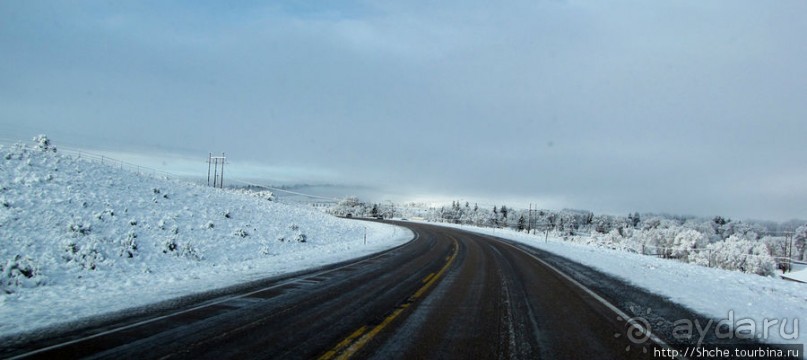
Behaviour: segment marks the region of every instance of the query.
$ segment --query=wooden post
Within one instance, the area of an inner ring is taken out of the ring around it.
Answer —
[[[208,174],[207,181],[209,187],[210,185],[210,177],[211,167],[212,153],[209,153],[208,162]]]
[[[224,151],[222,154],[222,166],[221,173],[220,188],[223,188],[224,180],[224,166],[226,157],[225,156]]]

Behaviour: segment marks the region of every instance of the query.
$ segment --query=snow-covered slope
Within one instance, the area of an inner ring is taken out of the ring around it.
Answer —
[[[379,251],[408,241],[413,236],[408,230],[381,224],[356,222],[332,217],[311,209],[278,204],[249,193],[240,193],[151,177],[62,155],[44,141],[33,146],[0,147],[0,336],[145,304],[287,272],[344,260]]]

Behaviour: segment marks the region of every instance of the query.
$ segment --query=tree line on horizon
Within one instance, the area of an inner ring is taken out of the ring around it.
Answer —
[[[329,213],[339,216],[380,216],[384,218],[412,218],[426,221],[507,229],[539,235],[556,237],[567,241],[673,259],[690,263],[768,276],[774,274],[776,270],[787,271],[791,265],[790,259],[798,261],[807,261],[807,222],[795,220],[782,223],[763,221],[738,221],[721,216],[707,217],[630,213],[624,216],[598,214],[585,210],[518,209],[504,205],[481,207],[476,203],[456,201],[444,206],[433,206],[423,203],[396,203],[389,201],[378,203],[367,203],[352,195],[328,209]]]

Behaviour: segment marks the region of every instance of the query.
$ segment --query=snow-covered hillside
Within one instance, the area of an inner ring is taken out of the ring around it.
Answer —
[[[408,230],[376,223],[364,223],[336,218],[308,208],[278,204],[252,193],[240,193],[147,176],[59,154],[43,137],[33,146],[14,145],[0,148],[0,336],[34,329],[91,315],[119,310],[264,277],[361,256],[406,242],[413,236]]]

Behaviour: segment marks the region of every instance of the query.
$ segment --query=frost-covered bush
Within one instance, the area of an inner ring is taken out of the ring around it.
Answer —
[[[166,254],[172,254],[176,256],[185,257],[194,260],[202,260],[203,258],[200,251],[189,241],[180,244],[175,237],[170,237],[164,242],[162,252]]]
[[[807,225],[802,225],[796,229],[793,240],[793,248],[794,258],[799,259],[803,261],[807,261]]]
[[[72,240],[70,240],[65,243],[62,258],[69,264],[85,270],[96,270],[100,262],[104,261],[104,256],[98,249],[96,243],[92,242],[87,242],[80,245]]]
[[[272,253],[272,244],[270,244],[265,238],[260,244],[259,253],[263,255],[271,255]]]
[[[667,257],[671,257],[671,247],[672,247],[675,235],[674,231],[666,228],[653,227],[634,233],[634,235],[646,250],[645,252],[657,254]]]
[[[239,194],[241,194],[257,198],[268,201],[274,201],[275,197],[274,193],[261,187],[255,186],[249,186],[245,188],[232,189],[229,191]]]
[[[179,255],[193,260],[200,261],[204,258],[199,250],[190,242],[186,242],[182,244],[178,253]]]
[[[91,233],[93,227],[89,223],[77,221],[73,221],[68,226],[68,230],[75,235],[87,235]]]
[[[308,236],[302,232],[299,226],[295,224],[291,224],[288,228],[292,234],[282,235],[277,237],[278,242],[294,241],[300,243],[304,243],[308,241]]]
[[[162,252],[168,254],[168,253],[172,253],[178,249],[178,247],[176,239],[172,237],[165,240],[164,244],[163,242],[163,247]]]
[[[39,285],[44,281],[40,275],[38,267],[33,260],[26,256],[17,255],[5,262],[0,262],[0,290],[7,294],[13,293],[17,287],[34,287]]]
[[[735,236],[732,236],[725,240],[707,245],[705,251],[701,251],[693,256],[693,261],[698,264],[705,266],[713,266],[728,270],[734,270],[766,276],[773,274],[775,266],[775,262],[764,243],[759,242],[755,242]]]
[[[138,246],[136,241],[137,237],[137,234],[133,232],[129,232],[126,238],[121,241],[121,247],[120,256],[129,258],[133,258],[137,252]]]
[[[614,249],[621,249],[624,238],[617,229],[613,229],[609,232],[599,237],[595,237],[595,241],[593,244],[599,247]]]
[[[307,235],[303,234],[304,233],[299,233],[295,238],[296,241],[301,243],[305,243],[307,240]]]
[[[687,261],[692,252],[705,246],[708,241],[704,235],[697,231],[690,229],[684,229],[675,234],[672,242],[670,251],[672,257]]]
[[[354,196],[349,196],[342,200],[336,205],[329,209],[329,213],[338,216],[345,216],[349,215],[356,216],[364,216],[368,213],[368,209],[367,204],[361,201],[358,197]]]
[[[48,152],[49,151],[54,153],[58,150],[53,146],[50,139],[45,135],[38,135],[33,138],[33,140],[36,144],[36,148],[42,151]]]
[[[255,191],[257,192],[253,192],[254,196],[267,201],[274,201],[275,199],[275,195],[270,191]]]

